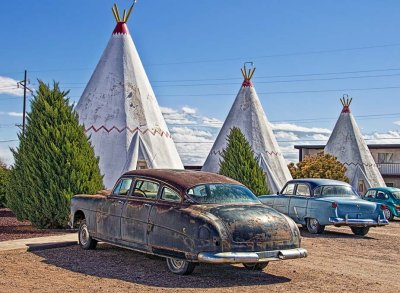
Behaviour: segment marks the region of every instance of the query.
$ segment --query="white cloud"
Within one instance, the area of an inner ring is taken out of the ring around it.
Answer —
[[[393,123],[397,125],[400,125],[400,121],[394,121]]]
[[[21,112],[0,112],[0,115],[5,115],[13,117],[22,117],[23,115],[23,113]]]
[[[221,128],[224,122],[216,118],[203,117],[202,120],[202,122],[205,126],[217,128]]]
[[[330,134],[331,130],[325,128],[309,127],[300,126],[295,124],[289,123],[270,123],[271,126],[273,130],[289,131],[293,132],[297,132],[316,133],[323,133]]]
[[[18,81],[11,78],[7,77],[0,76],[0,94],[7,94],[17,96],[23,96],[23,92],[22,88],[18,88],[17,85]]]
[[[182,160],[185,165],[202,165],[212,146],[213,139],[213,134],[210,132],[204,130],[194,129],[186,127],[173,127],[169,129],[176,143],[178,152],[180,155]]]
[[[188,107],[189,106],[184,106],[183,108],[182,106],[182,111],[187,114],[192,114],[192,115],[196,114],[196,109]]]
[[[380,133],[376,132],[371,134],[368,134],[364,135],[364,139],[366,140],[367,144],[399,144],[400,142],[400,131],[389,131],[385,133]]]
[[[14,162],[13,154],[9,148],[9,146],[3,145],[1,145],[0,148],[0,161],[1,161],[8,165],[12,165]]]
[[[287,140],[294,141],[299,140],[299,136],[292,132],[277,131],[279,132],[275,132],[275,136],[277,140]]]
[[[163,115],[164,114],[168,114],[177,113],[178,111],[174,109],[167,107],[161,107],[160,105],[160,109]]]

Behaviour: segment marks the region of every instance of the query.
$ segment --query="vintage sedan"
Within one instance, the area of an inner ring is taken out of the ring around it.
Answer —
[[[340,181],[324,179],[295,179],[287,182],[281,192],[275,195],[259,196],[261,202],[292,218],[297,223],[302,225],[307,228],[310,233],[319,234],[323,232],[326,225],[343,226],[349,226],[354,234],[364,236],[369,232],[370,227],[386,225],[389,223],[384,214],[386,206],[362,200],[349,184]]]
[[[75,227],[79,226],[79,244],[84,249],[95,249],[98,240],[118,246],[157,256],[165,257],[170,271],[177,274],[190,274],[197,263],[242,263],[247,269],[262,270],[271,261],[302,258],[307,256],[307,251],[300,247],[301,238],[297,225],[288,217],[262,204],[250,190],[235,180],[216,174],[196,171],[151,169],[131,171],[123,175],[109,194],[83,195],[75,195],[71,201],[71,226]]]
[[[381,203],[386,206],[386,209],[384,210],[385,216],[390,222],[395,217],[400,217],[400,189],[392,187],[377,187],[375,188],[370,188],[363,197],[363,199],[373,202]]]

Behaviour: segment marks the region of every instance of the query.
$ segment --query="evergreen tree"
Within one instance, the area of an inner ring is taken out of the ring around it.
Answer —
[[[240,182],[249,188],[254,194],[259,195],[268,194],[270,193],[267,186],[264,172],[257,163],[250,145],[239,128],[233,126],[227,138],[228,143],[226,148],[222,152],[220,163],[220,174],[234,179]]]
[[[84,193],[94,193],[103,188],[98,162],[88,139],[85,135],[83,126],[79,125],[78,117],[66,97],[68,93],[60,90],[58,84],[54,82],[53,89],[39,80],[39,87],[31,103],[31,111],[27,116],[27,121],[25,135],[19,134],[20,144],[18,148],[12,150],[15,159],[15,163],[11,170],[6,196],[7,204],[14,212],[19,220],[30,220],[38,228],[51,228],[66,227],[69,216],[69,205],[71,197],[75,194]]]
[[[0,160],[0,207],[7,205],[6,204],[5,199],[6,187],[8,180],[9,170],[5,164]]]
[[[288,167],[290,171],[293,178],[322,178],[338,180],[343,181],[349,183],[349,178],[345,175],[347,168],[342,163],[338,161],[336,157],[329,154],[325,154],[321,152],[316,155],[305,157],[303,161],[296,164],[292,163],[289,164]]]

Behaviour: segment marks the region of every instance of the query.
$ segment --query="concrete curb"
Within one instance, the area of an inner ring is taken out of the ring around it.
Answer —
[[[49,249],[66,247],[76,245],[79,243],[76,241],[66,241],[64,242],[43,243],[37,244],[26,244],[27,248],[27,251],[30,252],[39,251]]]
[[[33,238],[4,241],[0,242],[0,252],[3,251],[13,250],[20,249],[30,251],[34,251],[53,248],[63,247],[72,245],[77,244],[78,236],[77,238],[77,233],[69,233],[67,234],[50,236]]]

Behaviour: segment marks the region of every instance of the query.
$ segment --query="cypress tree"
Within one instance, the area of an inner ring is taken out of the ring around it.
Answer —
[[[27,114],[27,121],[25,134],[19,134],[20,143],[18,148],[12,150],[14,157],[15,163],[11,170],[6,196],[7,204],[14,212],[19,220],[30,220],[34,226],[41,228],[57,228],[66,226],[69,218],[69,205],[71,197],[75,194],[84,193],[92,194],[100,190],[103,186],[98,163],[99,159],[95,157],[93,149],[84,132],[84,127],[79,124],[77,115],[66,97],[68,93],[60,90],[58,83],[54,83],[52,88],[39,80],[39,87],[31,103],[31,112]]]
[[[228,143],[226,148],[222,152],[220,163],[220,174],[234,179],[240,182],[249,188],[254,194],[259,195],[270,193],[267,186],[264,173],[260,166],[258,165],[253,152],[249,143],[239,128],[233,126],[227,138]]]
[[[6,188],[8,180],[9,170],[6,165],[7,164],[3,163],[0,159],[0,207],[1,207],[6,205],[5,200]]]

